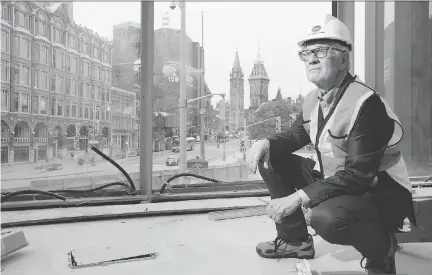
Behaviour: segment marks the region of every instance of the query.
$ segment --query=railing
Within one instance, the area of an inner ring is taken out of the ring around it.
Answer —
[[[1,143],[4,144],[9,142],[9,138],[1,138]]]
[[[35,137],[34,140],[35,143],[46,143],[48,140],[48,138],[45,138]]]
[[[30,142],[30,138],[22,137],[15,137],[14,140],[14,142],[19,143],[23,143]]]

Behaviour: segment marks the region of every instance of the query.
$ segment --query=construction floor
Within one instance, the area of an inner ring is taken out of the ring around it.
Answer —
[[[15,275],[21,274],[42,275],[77,274],[81,275],[138,274],[164,275],[175,274],[195,275],[212,274],[284,275],[296,274],[292,271],[297,261],[293,259],[273,260],[260,258],[255,251],[255,247],[258,242],[273,239],[275,235],[274,223],[266,216],[252,217],[218,221],[210,221],[207,214],[179,215],[148,217],[30,226],[10,228],[6,230],[23,230],[30,245],[4,258],[1,263],[2,274]],[[192,208],[197,206],[214,208],[218,205],[250,206],[263,204],[256,198],[231,199],[176,202],[122,206],[110,206],[85,208],[53,209],[16,212],[2,212],[2,223],[17,220],[26,220],[40,218],[52,218],[62,212],[64,216],[97,215],[104,213],[119,213],[128,209],[146,209],[150,211],[159,208],[167,210]],[[365,274],[360,265],[361,255],[352,248],[329,244],[316,235],[315,240],[316,258],[309,261],[314,274]],[[155,259],[75,269],[69,267],[67,253],[73,249],[83,253],[108,248],[112,249],[141,251],[145,253],[151,251],[158,252]],[[397,253],[398,274],[423,275],[432,273],[432,243],[420,243],[418,244],[403,244],[402,250]]]

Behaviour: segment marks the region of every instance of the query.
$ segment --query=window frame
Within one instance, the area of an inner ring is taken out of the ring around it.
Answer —
[[[31,94],[26,92],[19,91],[19,113],[23,113],[30,114],[31,112]],[[23,100],[25,96],[27,96],[27,100],[28,104],[27,109],[28,107],[28,111],[26,112],[23,111]]]
[[[11,98],[11,92],[9,88],[2,88],[1,91],[2,92],[1,97],[2,98],[1,100],[2,104],[1,109],[2,112],[10,112]],[[7,108],[3,109],[3,105],[4,101],[6,103],[6,107]],[[6,94],[6,100],[3,100],[3,95]],[[6,92],[8,93],[5,93]]]
[[[1,79],[1,82],[6,83],[10,83],[11,78],[10,71],[11,71],[10,68],[10,60],[6,59],[7,58],[2,58],[1,61],[3,65],[3,62],[7,63],[6,68],[6,80]],[[3,73],[3,69],[2,67],[2,71]]]
[[[2,40],[3,42],[3,36],[7,37],[6,38],[5,40],[6,42],[6,50],[1,49],[1,51],[6,53],[10,53],[10,31],[2,28],[1,32]],[[6,35],[3,35],[4,34]]]
[[[39,108],[38,106],[39,114],[42,115],[48,115],[49,111],[49,97],[44,95],[40,95],[39,98]],[[45,100],[45,114],[42,113],[42,107],[41,109],[42,101],[43,97]]]

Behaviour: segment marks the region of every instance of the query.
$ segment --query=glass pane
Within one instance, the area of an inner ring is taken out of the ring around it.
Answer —
[[[186,17],[185,61],[186,69],[185,92],[188,102],[184,117],[179,107],[181,67],[180,63],[181,9],[178,4],[174,10],[169,9],[169,3],[155,3],[155,37],[153,109],[153,171],[164,171],[164,179],[179,172],[182,158],[180,148],[185,147],[185,169],[196,174],[206,175],[216,179],[231,182],[256,180],[262,177],[258,174],[248,174],[245,165],[245,153],[251,141],[276,133],[276,117],[281,116],[282,131],[287,129],[293,118],[300,110],[301,100],[313,87],[305,77],[303,65],[297,56],[296,37],[302,34],[302,28],[290,28],[289,34],[279,35],[285,32],[283,26],[290,24],[297,14],[308,9],[300,25],[308,27],[316,17],[331,13],[331,3],[209,3],[187,2],[186,7]],[[137,58],[134,70],[135,78],[120,66],[113,66],[113,76],[115,83],[124,87],[132,87],[131,81],[139,88],[142,83],[139,77],[141,70],[141,61]],[[114,29],[114,42],[128,39],[130,45],[137,40],[135,32],[138,26],[124,24]],[[129,51],[120,56],[114,54],[114,62],[134,62],[135,56],[131,46]],[[269,20],[258,20],[264,11],[273,15]],[[184,178],[184,183],[204,181],[196,178]],[[256,127],[252,126],[245,132],[245,125],[258,123]],[[187,138],[181,140],[180,136],[183,131]],[[153,186],[153,190],[159,190],[161,186]],[[172,184],[178,184],[181,180],[174,180]],[[239,21],[239,14],[246,14]],[[206,96],[201,100],[194,100],[202,96]],[[138,107],[137,114],[142,118]],[[219,94],[225,94],[224,100]],[[223,17],[223,21],[215,19]]]
[[[432,131],[432,110],[431,84],[430,80],[431,74],[432,55],[430,51],[431,44],[432,15],[431,4],[427,2],[384,2],[384,84],[385,88],[382,94],[397,116],[404,131],[404,136],[399,145],[410,176],[432,175],[432,140],[430,139]]]
[[[286,132],[302,110],[304,97],[316,87],[306,76],[304,64],[298,57],[298,39],[310,32],[317,19],[331,13],[331,2],[237,3],[186,2],[185,18],[186,25],[184,49],[180,46],[182,8],[177,4],[172,10],[167,2],[156,2],[154,12],[154,62],[152,113],[149,117],[143,115],[146,110],[141,108],[141,85],[147,85],[141,78],[141,35],[147,42],[148,38],[141,30],[140,2],[76,2],[72,3],[34,2],[29,3],[28,22],[37,22],[38,43],[30,44],[38,54],[30,55],[25,34],[13,34],[10,52],[12,60],[20,56],[27,56],[31,60],[19,59],[10,72],[10,108],[13,114],[2,113],[2,119],[12,129],[21,121],[20,127],[29,128],[30,137],[19,136],[9,142],[8,152],[10,165],[2,167],[2,183],[5,188],[28,182],[13,181],[23,171],[32,171],[34,167],[51,163],[62,163],[63,169],[54,172],[52,177],[61,180],[68,173],[77,173],[81,177],[99,176],[112,178],[103,182],[116,182],[121,172],[90,149],[95,146],[122,166],[133,178],[137,179],[140,167],[140,123],[144,118],[152,121],[152,151],[153,171],[164,171],[164,180],[183,170],[229,182],[262,179],[260,175],[248,173],[245,162],[247,150],[259,139],[268,137],[278,132]],[[404,3],[386,3],[383,17],[386,30],[382,36],[385,45],[384,70],[384,97],[399,117],[407,135],[402,143],[404,157],[409,161],[426,163],[424,153],[414,145],[418,144],[430,151],[430,119],[430,98],[425,91],[430,91],[424,74],[431,58],[425,58],[424,41],[430,37],[425,28],[430,17],[429,4],[412,4],[411,9],[419,16],[414,21],[404,9]],[[356,3],[355,40],[354,51],[356,72],[363,79],[365,74],[363,41],[368,31],[360,29],[364,24],[364,3]],[[33,136],[36,119],[46,127],[47,138]],[[295,152],[307,158],[316,154],[309,145]],[[400,24],[410,24],[411,36],[396,28],[395,20],[402,20]],[[94,10],[102,10],[111,16],[94,18]],[[26,18],[18,11],[16,20],[25,27]],[[409,79],[397,80],[394,76],[410,72]],[[38,71],[38,82],[33,83],[30,72]],[[185,96],[187,106],[179,105],[181,91]],[[401,109],[407,102],[412,104],[410,111],[404,113]],[[2,49],[6,48],[3,39],[10,39],[10,34],[2,33]],[[399,95],[388,91],[397,89],[408,91]],[[182,51],[185,55],[183,72],[180,62]],[[264,14],[272,14],[265,20],[256,20]],[[195,179],[185,178],[186,183],[203,181]],[[160,190],[160,183],[155,183],[153,190]],[[423,108],[414,108],[418,102]],[[56,26],[51,33],[51,23]],[[21,169],[27,164],[30,169]]]

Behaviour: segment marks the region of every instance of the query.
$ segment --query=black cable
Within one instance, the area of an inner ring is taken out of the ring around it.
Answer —
[[[96,188],[85,190],[52,190],[48,191],[34,190],[29,189],[27,190],[22,190],[15,192],[8,192],[2,193],[2,199],[1,197],[2,203],[3,203],[5,199],[8,199],[19,195],[36,194],[40,194],[55,198],[60,199],[64,201],[68,198],[66,197],[55,193],[81,193],[94,192],[112,186],[124,186],[128,195],[134,195],[136,194],[136,190],[131,191],[131,187],[128,185],[124,183],[120,182],[113,182],[115,183],[110,183],[100,186]]]
[[[92,189],[84,190],[51,190],[48,192],[59,193],[64,193],[68,192],[73,193],[82,193],[93,192],[98,191],[107,187],[114,186],[123,186],[126,188],[126,192],[129,194],[134,194],[136,193],[135,190],[130,191],[132,188],[127,184],[120,182],[115,182],[113,183],[109,183]]]
[[[189,176],[198,178],[202,179],[216,183],[220,184],[224,184],[225,182],[215,179],[199,175],[191,173],[182,173],[175,175],[166,180],[164,184],[162,186],[160,190],[160,193],[163,194],[166,188],[172,186],[168,183],[175,179],[181,177],[185,176]],[[184,186],[187,187],[187,185]]]
[[[67,200],[67,197],[55,193],[68,193],[66,192],[75,193],[82,193],[93,192],[104,189],[104,188],[112,186],[123,186],[126,188],[126,192],[130,195],[132,194],[136,194],[136,189],[134,184],[131,178],[127,172],[118,164],[116,162],[93,146],[90,148],[106,160],[113,164],[117,169],[121,171],[126,178],[130,184],[130,186],[124,183],[120,182],[109,183],[92,189],[86,190],[54,190],[50,191],[34,190],[22,190],[14,192],[6,192],[2,193],[1,202],[2,203],[11,198],[19,195],[32,194],[37,194],[44,195],[50,197],[59,199],[65,201]]]
[[[130,184],[130,185],[134,192],[135,191],[136,191],[135,185],[134,184],[128,173],[118,164],[112,159],[106,155],[96,148],[97,147],[92,146],[91,149],[97,153],[99,155],[116,167],[116,168],[122,172],[122,173],[126,178]]]
[[[1,203],[6,202],[4,201],[12,197],[25,194],[37,194],[44,195],[50,197],[59,199],[65,201],[67,200],[67,197],[50,192],[39,190],[19,190],[21,191],[11,192],[1,198]]]

